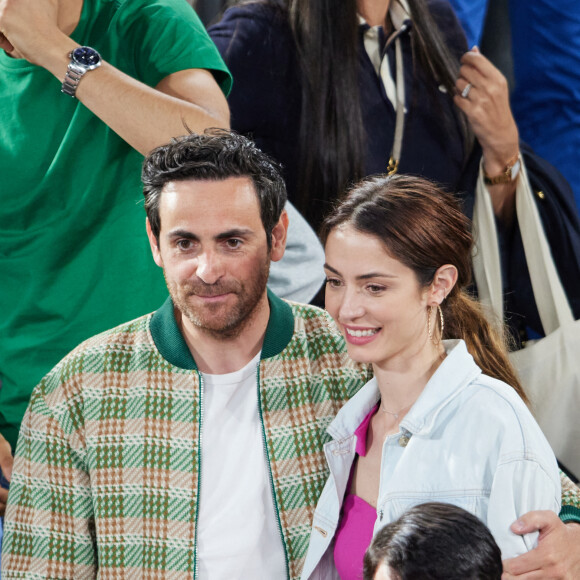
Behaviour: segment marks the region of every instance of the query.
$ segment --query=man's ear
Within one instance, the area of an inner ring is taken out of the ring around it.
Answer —
[[[441,304],[443,301],[449,294],[457,282],[458,274],[457,268],[453,265],[447,264],[438,268],[434,276],[429,292],[429,305],[434,306]]]
[[[146,217],[146,230],[152,252],[155,263],[160,267],[163,267],[163,263],[160,252],[159,246],[159,242],[153,233],[151,227],[149,220]]]
[[[283,211],[278,222],[273,228],[271,238],[271,252],[270,257],[272,261],[278,261],[282,259],[286,247],[287,235],[289,224],[289,218],[286,210]]]

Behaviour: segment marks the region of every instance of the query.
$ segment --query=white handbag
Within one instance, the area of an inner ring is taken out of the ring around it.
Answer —
[[[533,413],[561,463],[576,476],[580,475],[580,320],[575,321],[556,269],[533,196],[524,163],[520,157],[522,165],[516,191],[516,211],[535,300],[546,336],[538,340],[528,342],[526,348],[510,353],[510,357],[520,377],[523,386],[530,399]],[[493,314],[496,320],[503,321],[503,304],[501,272],[497,231],[490,197],[480,178],[477,185],[473,219],[475,240],[473,260],[474,274],[480,300]]]

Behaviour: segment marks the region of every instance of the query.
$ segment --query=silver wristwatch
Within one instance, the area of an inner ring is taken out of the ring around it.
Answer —
[[[75,49],[69,54],[70,60],[62,86],[61,91],[66,94],[74,98],[78,85],[80,81],[87,71],[93,70],[99,67],[102,61],[99,53],[91,47],[86,46],[82,46]]]

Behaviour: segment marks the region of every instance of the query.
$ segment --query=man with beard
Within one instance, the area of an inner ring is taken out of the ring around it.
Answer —
[[[7,511],[2,578],[123,578],[268,579],[298,578],[304,563],[314,510],[328,474],[322,444],[329,440],[326,428],[339,409],[368,379],[367,372],[348,359],[342,338],[324,310],[284,301],[265,289],[270,261],[281,260],[286,240],[285,186],[276,166],[246,138],[216,129],[203,135],[191,135],[154,150],[145,161],[143,176],[148,235],[156,264],[162,267],[171,296],[159,310],[89,339],[63,359],[35,388],[21,429]],[[566,555],[574,552],[560,532],[555,542]],[[522,522],[522,526],[537,527],[537,520]],[[344,453],[349,454],[352,442],[345,440]]]
[[[285,186],[277,168],[247,138],[217,130],[201,135],[191,135],[154,150],[145,161],[143,175],[148,235],[156,264],[162,266],[171,298],[157,311],[87,340],[60,362],[35,389],[21,430],[6,517],[2,576],[46,578],[140,577],[281,579],[299,577],[308,542],[311,518],[328,472],[320,441],[326,441],[325,428],[341,406],[363,384],[367,374],[348,359],[342,340],[324,310],[280,300],[266,288],[270,262],[282,259],[288,226]]]

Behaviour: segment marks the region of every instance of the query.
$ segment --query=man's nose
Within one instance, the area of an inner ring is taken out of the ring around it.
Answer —
[[[207,284],[214,284],[223,276],[223,265],[222,261],[216,252],[209,250],[201,253],[198,257],[196,273],[197,277]]]

